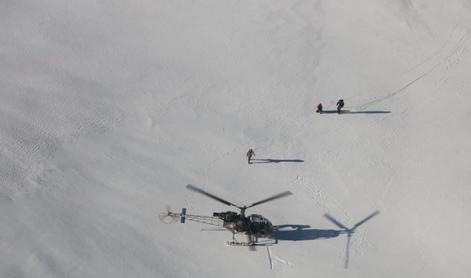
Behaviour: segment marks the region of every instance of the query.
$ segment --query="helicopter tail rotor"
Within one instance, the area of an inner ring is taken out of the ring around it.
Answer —
[[[166,206],[166,211],[159,213],[159,217],[160,221],[166,224],[170,224],[176,222],[180,217],[180,223],[185,223],[186,219],[186,215],[187,209],[185,208],[182,209],[181,213],[178,213],[172,212],[169,206]]]
[[[178,217],[173,213],[171,211],[170,206],[167,205],[165,208],[165,211],[159,213],[159,218],[162,223],[169,224],[176,222]]]
[[[187,209],[186,208],[182,208],[182,211],[180,215],[180,223],[183,223],[181,224],[185,223],[186,217],[186,213]]]

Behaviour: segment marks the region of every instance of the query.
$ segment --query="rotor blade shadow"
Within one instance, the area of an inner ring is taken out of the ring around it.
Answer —
[[[300,163],[304,162],[304,160],[296,159],[251,159],[251,163],[253,164],[262,163],[273,163],[288,162],[286,163],[292,162],[296,162]]]
[[[284,225],[277,225],[273,227],[272,236],[276,239],[282,241],[301,241],[322,239],[333,238],[337,237],[345,232],[341,230],[323,229],[312,229],[309,225],[289,224]]]
[[[340,228],[341,228],[343,233],[347,234],[347,243],[346,248],[345,259],[344,268],[348,269],[350,257],[349,251],[350,253],[350,246],[351,238],[357,228],[370,220],[380,213],[380,212],[381,211],[377,210],[372,213],[360,221],[355,224],[352,228],[348,228],[332,216],[326,213],[324,216],[326,218],[336,226]]]
[[[362,220],[357,223],[356,223],[352,229],[353,230],[357,228],[358,227],[371,219],[380,213],[379,209],[378,211],[377,209],[376,211],[372,213]]]

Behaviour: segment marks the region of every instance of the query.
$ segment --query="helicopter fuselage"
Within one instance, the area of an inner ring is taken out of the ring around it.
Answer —
[[[223,220],[223,227],[229,230],[234,233],[249,233],[257,236],[258,237],[267,237],[271,235],[273,230],[273,226],[271,222],[267,219],[261,215],[256,214],[252,214],[247,216],[231,211],[225,212],[214,212],[213,216]]]

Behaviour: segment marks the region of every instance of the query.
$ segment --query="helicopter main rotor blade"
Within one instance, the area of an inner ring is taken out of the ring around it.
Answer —
[[[230,206],[234,206],[240,208],[240,207],[232,203],[214,195],[203,190],[193,185],[189,184],[185,187],[188,189],[199,193],[211,198],[220,202],[226,205]]]
[[[340,228],[347,231],[348,232],[350,232],[350,229],[349,229],[338,221],[333,217],[330,215],[326,213],[327,214],[324,214],[325,217],[334,224]]]
[[[379,211],[378,210],[374,212],[368,216],[364,219],[359,222],[353,226],[352,230],[354,230],[361,225],[368,221],[372,218],[378,214],[379,214]]]
[[[284,191],[284,192],[277,194],[265,199],[254,203],[246,207],[247,208],[249,208],[263,203],[271,201],[277,199],[287,196],[291,195],[293,194],[289,191]]]

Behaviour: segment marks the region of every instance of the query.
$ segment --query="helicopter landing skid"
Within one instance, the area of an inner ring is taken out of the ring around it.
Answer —
[[[255,245],[253,243],[245,242],[229,241],[227,241],[226,244],[228,246],[251,246]]]
[[[271,246],[276,244],[279,242],[275,239],[267,239],[265,240],[259,240],[255,242],[234,241],[227,241],[226,244],[228,246]]]

